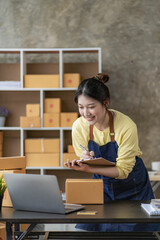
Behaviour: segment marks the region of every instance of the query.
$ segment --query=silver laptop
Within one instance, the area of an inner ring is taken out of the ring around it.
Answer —
[[[56,175],[45,175],[27,174],[5,173],[4,172],[4,176],[8,189],[14,209],[18,210],[31,211],[42,212],[55,213],[64,214],[80,210],[86,207],[82,205],[72,204],[64,204],[62,200],[58,183]]]

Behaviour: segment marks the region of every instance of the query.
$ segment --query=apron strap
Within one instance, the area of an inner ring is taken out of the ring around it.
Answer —
[[[114,124],[113,115],[111,111],[108,111],[109,117],[109,121],[110,133],[110,137],[112,142],[116,141],[115,140],[114,135],[115,137],[114,130]]]
[[[114,142],[115,141],[114,134],[115,136],[114,131],[114,125],[113,116],[111,112],[109,110],[108,112],[109,116],[109,120],[110,134],[111,141]],[[90,125],[90,140],[93,140],[93,125]]]
[[[90,125],[90,140],[93,140],[93,125]]]

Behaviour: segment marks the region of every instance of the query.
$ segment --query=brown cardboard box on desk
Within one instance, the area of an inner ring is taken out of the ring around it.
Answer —
[[[103,190],[103,180],[101,179],[67,179],[65,184],[66,198],[66,203],[81,204],[102,204],[104,203]]]
[[[2,206],[7,207],[12,207],[13,205],[12,204],[8,190],[7,188],[4,193],[3,201],[2,202]],[[8,170],[0,171],[0,175],[6,173],[26,173],[25,169],[21,169],[19,170]]]
[[[0,240],[6,240],[6,227],[4,223],[0,223]]]

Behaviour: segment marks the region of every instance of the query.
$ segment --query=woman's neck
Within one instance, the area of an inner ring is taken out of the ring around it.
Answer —
[[[100,131],[104,131],[105,129],[109,127],[109,116],[108,111],[105,111],[104,115],[101,120],[102,121],[100,121],[95,124],[96,128],[100,130]]]

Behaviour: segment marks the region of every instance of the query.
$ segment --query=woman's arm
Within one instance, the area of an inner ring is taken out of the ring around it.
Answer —
[[[78,160],[74,160],[70,162],[69,159],[65,165],[68,167],[77,171],[81,171],[90,173],[94,174],[98,174],[109,177],[114,178],[118,178],[119,174],[118,169],[115,167],[98,167],[92,166],[79,162],[77,163],[76,161]]]

